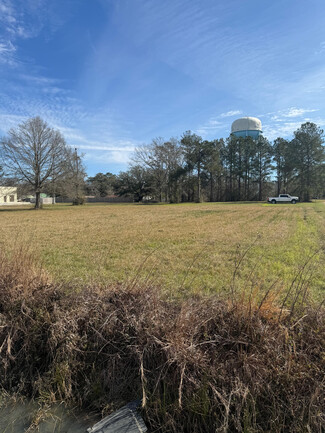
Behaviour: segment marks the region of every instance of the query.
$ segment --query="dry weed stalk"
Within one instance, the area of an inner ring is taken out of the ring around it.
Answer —
[[[11,259],[1,254],[0,259],[0,367],[1,387],[40,399],[44,401],[65,400],[100,410],[108,405],[111,410],[142,395],[144,416],[153,431],[170,432],[248,432],[301,433],[325,430],[324,402],[325,394],[325,312],[323,307],[304,306],[303,313],[295,307],[306,297],[303,292],[300,298],[293,297],[294,308],[288,308],[289,314],[284,316],[284,305],[280,315],[277,309],[277,289],[270,287],[261,301],[255,303],[254,288],[248,296],[227,301],[217,297],[193,297],[183,301],[168,302],[161,297],[157,289],[133,284],[128,287],[87,288],[77,291],[67,287],[58,287],[41,272],[37,274],[30,258],[21,255],[19,260]],[[298,289],[304,291],[308,279],[304,278]],[[26,265],[34,271],[26,273]]]

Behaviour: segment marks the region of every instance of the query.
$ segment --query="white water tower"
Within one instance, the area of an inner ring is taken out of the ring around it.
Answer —
[[[243,117],[236,120],[232,123],[231,130],[231,134],[233,134],[237,137],[252,137],[253,139],[257,139],[260,134],[262,134],[262,125],[261,121],[257,118],[253,117]]]

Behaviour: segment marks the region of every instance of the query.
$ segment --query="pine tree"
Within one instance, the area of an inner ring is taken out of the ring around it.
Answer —
[[[325,162],[324,139],[324,131],[315,124],[310,122],[305,122],[299,129],[294,132],[294,137],[292,144],[295,150],[293,157],[296,168],[299,187],[299,191],[301,198],[305,201],[310,201],[313,191],[317,189],[317,183],[319,168]]]

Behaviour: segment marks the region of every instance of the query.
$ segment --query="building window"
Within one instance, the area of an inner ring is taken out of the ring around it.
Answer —
[[[7,196],[4,196],[4,201],[6,204],[7,200]]]
[[[15,200],[15,196],[14,195],[10,195],[10,202],[14,202]]]

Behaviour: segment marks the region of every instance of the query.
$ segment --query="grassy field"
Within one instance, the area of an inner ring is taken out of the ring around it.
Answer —
[[[76,207],[65,205],[46,208],[37,212],[27,208],[0,208],[1,235],[0,256],[0,406],[9,393],[36,398],[40,405],[31,423],[35,427],[48,415],[51,402],[62,402],[107,414],[129,402],[141,398],[144,406],[142,412],[150,431],[186,433],[192,431],[199,433],[222,431],[257,433],[300,433],[325,431],[324,403],[325,393],[324,375],[325,311],[318,301],[324,300],[325,274],[325,202],[293,205],[270,205],[263,203],[223,203],[167,205],[99,205]],[[46,271],[40,272],[40,263]]]
[[[80,207],[65,205],[49,206],[38,212],[25,208],[0,208],[0,246],[6,250],[22,246],[29,247],[43,265],[57,280],[82,281],[88,284],[117,282],[130,283],[135,279],[161,285],[169,294],[208,293],[250,288],[255,291],[267,288],[275,281],[278,287],[288,287],[301,267],[307,263],[308,272],[303,273],[311,281],[307,282],[317,297],[324,294],[325,242],[325,202],[291,205],[271,205],[260,203],[217,203],[166,205],[144,205],[130,204],[88,205]]]

